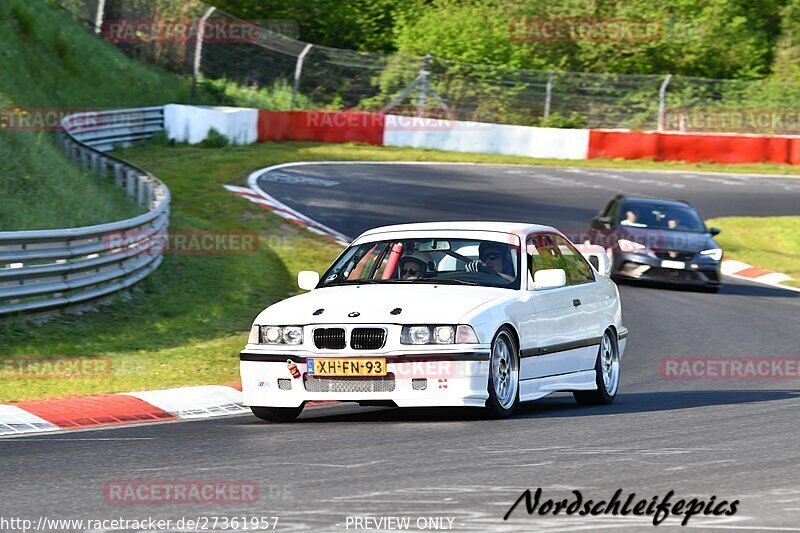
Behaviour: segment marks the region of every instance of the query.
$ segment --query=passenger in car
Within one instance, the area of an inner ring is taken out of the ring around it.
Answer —
[[[424,275],[426,271],[426,264],[421,260],[412,256],[403,256],[398,263],[398,279],[405,280],[412,280],[421,279]]]

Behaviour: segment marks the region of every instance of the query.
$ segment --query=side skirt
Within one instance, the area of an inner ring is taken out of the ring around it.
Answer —
[[[596,390],[596,373],[593,369],[578,372],[530,379],[520,381],[520,401],[532,401],[543,397],[551,393],[559,391],[588,390]]]

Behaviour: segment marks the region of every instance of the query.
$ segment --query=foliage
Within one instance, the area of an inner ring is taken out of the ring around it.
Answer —
[[[263,20],[267,19],[297,21],[300,39],[317,44],[332,47],[375,52],[391,52],[393,48],[392,37],[395,10],[402,4],[402,0],[351,0],[344,4],[338,0],[210,0],[209,3],[240,18],[250,20]]]
[[[414,55],[432,54],[452,60],[474,62],[541,70],[627,73],[665,73],[724,78],[749,78],[763,76],[769,72],[775,40],[779,32],[781,6],[788,0],[766,0],[756,3],[745,0],[625,0],[599,3],[593,0],[553,0],[549,2],[510,3],[498,1],[417,0],[398,12],[394,41],[400,53]],[[625,19],[645,22],[641,39],[564,39],[538,40],[542,21],[558,22],[572,19],[605,21]]]
[[[550,114],[548,118],[542,119],[539,125],[542,127],[561,128],[574,128],[578,129],[587,127],[586,118],[579,113],[573,112],[568,115],[564,115],[556,112]]]
[[[292,94],[292,84],[282,78],[278,78],[270,85],[266,87],[247,86],[241,85],[226,79],[203,80],[203,84],[206,90],[214,95],[221,104],[270,110],[289,110],[291,106]],[[298,93],[294,106],[294,110],[315,109],[319,107],[308,97],[302,93]]]
[[[206,137],[203,141],[199,143],[201,147],[208,148],[223,148],[229,145],[229,139],[215,128],[211,127],[208,132]]]

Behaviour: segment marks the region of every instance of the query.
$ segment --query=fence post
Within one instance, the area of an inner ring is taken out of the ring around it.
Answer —
[[[420,84],[419,82],[417,109],[417,115],[421,117],[425,115],[427,96],[429,85],[428,77],[430,73],[430,63],[431,55],[426,54],[423,59],[423,63],[419,74]]]
[[[95,34],[97,35],[101,34],[104,20],[104,16],[105,0],[98,0],[98,4],[95,18],[94,29]]]
[[[544,108],[543,119],[546,120],[549,118],[551,109],[552,93],[552,83],[555,72],[549,71],[546,86],[546,94]]]
[[[295,71],[294,76],[293,88],[291,102],[290,107],[290,111],[294,110],[296,102],[296,98],[299,90],[299,83],[302,72],[303,63],[305,57],[313,45],[309,43],[305,46],[303,50],[300,54],[297,59]]]
[[[658,122],[658,131],[663,131],[664,129],[665,116],[666,102],[666,91],[669,84],[672,76],[671,74],[667,74],[664,79],[661,85],[659,92],[659,99]]]
[[[200,75],[200,70],[205,23],[210,16],[215,11],[216,7],[210,7],[199,21],[195,47],[192,77],[192,97],[196,96],[197,85],[197,81]]]

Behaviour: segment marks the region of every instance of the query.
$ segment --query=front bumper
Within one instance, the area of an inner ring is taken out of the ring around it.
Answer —
[[[296,407],[308,401],[389,401],[400,407],[462,406],[484,407],[488,396],[487,387],[488,381],[489,351],[488,347],[469,352],[430,352],[422,354],[379,355],[387,360],[387,378],[350,377],[346,378],[318,377],[306,375],[308,357],[332,357],[327,354],[287,355],[285,351],[272,353],[243,351],[240,355],[240,367],[244,404],[248,406],[279,407]],[[293,376],[288,360],[295,366],[300,377]]]
[[[692,259],[685,261],[685,268],[681,269],[663,267],[661,262],[665,259],[647,254],[615,251],[613,255],[612,270],[612,276],[623,279],[696,286],[718,287],[721,283],[720,261],[716,261],[697,255]]]

